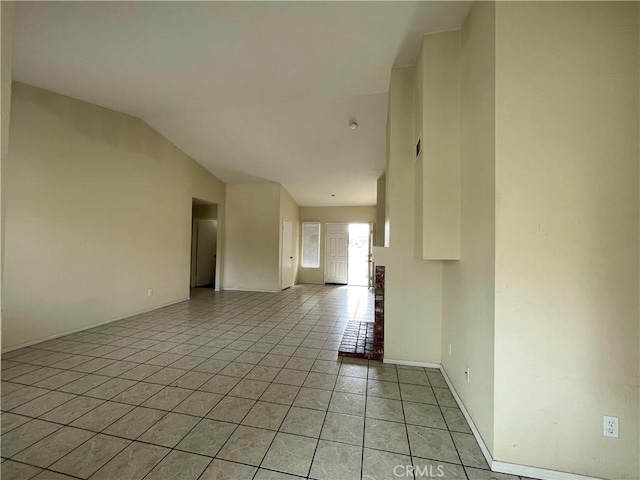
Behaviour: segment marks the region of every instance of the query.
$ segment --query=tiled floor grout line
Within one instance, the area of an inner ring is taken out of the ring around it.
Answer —
[[[134,366],[127,370],[122,372],[118,376],[102,375],[96,372],[98,371],[90,372],[81,372],[76,370],[68,369],[60,369],[58,370],[80,373],[85,373],[84,376],[66,383],[54,389],[46,389],[53,391],[60,391],[66,393],[70,393],[58,389],[65,386],[89,375],[97,375],[102,376],[109,377],[109,379],[115,379],[119,378],[128,379],[120,376],[123,375],[137,367],[141,365],[154,365],[152,364],[143,363],[136,366]],[[170,367],[171,364],[163,367],[161,366],[159,371],[166,368],[173,368],[181,370],[184,370],[185,373],[179,377],[168,384],[164,384],[153,382],[144,382],[147,383],[152,383],[160,385],[164,385],[166,387],[172,386],[172,383],[177,382],[181,378],[188,373],[193,371],[198,372],[201,371],[195,370],[200,364],[205,362],[212,357],[208,357],[210,358],[204,360],[199,364],[195,366],[190,370],[186,370],[175,367]],[[141,379],[136,381],[138,384],[158,372],[154,372]],[[53,373],[53,374],[40,380],[35,383],[39,383],[58,374],[59,373]],[[18,384],[37,388],[46,388],[44,387],[36,387],[35,384],[22,384],[18,383]],[[254,365],[254,369],[256,366],[260,366],[260,364],[252,364],[244,362],[239,361],[238,363],[243,363],[247,364]],[[226,367],[222,367],[219,371],[211,375],[216,375]],[[235,360],[229,361],[225,360],[223,361],[227,361],[227,365],[234,362]],[[279,345],[274,343],[274,347],[271,350]],[[15,379],[10,379],[9,382],[14,383],[18,382],[10,382]],[[294,357],[297,358],[309,358],[307,357]],[[35,399],[35,398],[25,402],[26,403]],[[132,385],[128,388],[131,388],[136,385]],[[290,358],[294,358],[293,354]],[[209,372],[201,372],[204,373],[211,373]],[[279,368],[283,369],[285,366]],[[177,387],[180,388],[186,388],[184,387]],[[245,350],[241,352],[247,352]],[[176,360],[175,363],[180,360]],[[110,380],[108,380],[103,383],[105,383]],[[92,397],[95,398],[100,398],[98,397]],[[189,356],[188,354],[184,356]],[[158,366],[157,364],[153,366]],[[43,366],[39,368],[44,368]],[[88,393],[87,392],[82,393]],[[109,366],[105,367],[106,368]],[[96,388],[98,387],[93,387]]]
[[[414,458],[411,446],[411,443],[409,435],[409,431],[405,409],[405,403],[401,388],[400,377],[397,367],[396,366],[397,381],[400,399],[401,406],[403,414],[405,431],[409,453],[409,457],[413,471],[413,475],[415,479],[415,467]],[[429,381],[429,386],[431,386],[430,383]]]
[[[65,427],[74,428],[89,432],[95,434],[86,441],[92,438],[99,434],[106,435],[111,437],[120,438],[127,441],[131,443],[136,442],[157,446],[165,448],[170,448],[170,451],[176,450],[185,452],[189,453],[193,453],[186,450],[183,450],[176,448],[178,444],[174,447],[171,448],[164,445],[157,444],[139,439],[157,423],[164,419],[168,414],[173,413],[190,416],[195,418],[199,418],[200,420],[182,437],[180,441],[187,437],[190,432],[205,419],[212,420],[216,420],[207,417],[206,415],[208,415],[222,399],[215,404],[205,415],[201,417],[196,415],[192,415],[187,413],[175,412],[173,410],[167,410],[149,407],[142,407],[144,408],[149,408],[160,411],[164,412],[164,415],[151,425],[144,431],[135,439],[131,439],[126,437],[121,437],[117,435],[109,434],[103,432],[106,430],[112,425],[134,410],[134,409],[142,406],[142,404],[137,404],[137,405],[114,401],[110,399],[109,400],[99,399],[104,401],[103,403],[86,412],[82,415],[76,419],[72,420],[72,422],[90,413],[101,406],[105,403],[110,402],[117,403],[128,406],[132,406],[131,410],[120,417],[114,420],[98,432],[80,427],[73,426],[70,424],[63,424],[49,420],[45,420],[51,423],[55,423],[57,425],[61,425],[61,428]],[[389,452],[388,450],[384,450],[373,447],[365,447],[364,442],[365,442],[366,426],[366,407],[368,399],[368,388],[370,379],[368,373],[369,366],[367,366],[367,373],[365,393],[365,412],[363,417],[364,421],[363,434],[363,443],[362,450],[363,448],[362,457],[362,462],[364,461],[364,448],[370,448],[376,450],[385,452]],[[407,432],[407,437],[410,451],[409,455],[412,462],[412,465],[415,469],[415,465],[413,465],[413,455],[411,449],[410,442],[408,436],[408,423],[407,423],[404,411],[404,401],[400,392],[400,400],[403,411],[404,422],[396,422],[392,420],[386,420],[395,423],[403,423],[405,427],[405,431]],[[223,398],[229,396],[234,398],[238,398],[252,400],[255,402],[253,406],[259,401],[267,403],[272,403],[282,405],[275,402],[270,402],[265,400],[255,399],[250,399],[246,397],[237,397],[233,395],[229,395],[228,393],[223,396]],[[246,417],[250,413],[251,409],[245,414],[239,424],[236,424],[236,427],[229,437],[218,451],[221,451],[226,443],[233,434],[242,423]],[[21,414],[17,414],[28,418],[35,419],[40,419],[40,417],[64,404],[58,406],[41,414],[39,417],[33,417],[26,415]],[[335,385],[337,384],[337,380],[340,376],[340,369],[336,375],[336,381],[332,390],[331,389],[331,393],[330,402],[333,397],[333,393],[335,392]],[[293,435],[300,436],[304,438],[314,438],[312,437],[308,437],[304,435],[294,434],[286,432],[281,433],[287,433]],[[286,417],[286,413],[284,419],[279,426],[278,430],[275,430],[276,434],[280,432],[279,428],[280,429]],[[275,431],[267,428],[260,427],[256,427],[252,426],[251,428],[257,428],[270,431]],[[438,403],[437,405],[441,414],[445,417],[442,411],[442,406]],[[325,412],[325,422],[327,416],[329,412],[329,403]],[[43,440],[49,436],[57,432],[59,429],[45,437],[37,441],[39,442]],[[460,456],[457,447],[453,441],[455,449],[457,454],[459,458]],[[343,443],[346,445],[351,445],[351,444],[334,440],[331,440],[337,443]],[[397,382],[392,382],[398,384],[399,390],[400,391],[400,382],[398,377]],[[287,415],[293,405],[293,401],[289,406],[287,413]],[[364,462],[361,465],[361,475],[363,474]],[[280,384],[269,382],[269,385],[273,384],[278,385],[287,385],[285,384]],[[450,429],[448,427],[444,430],[448,430],[453,442]],[[306,379],[312,371],[307,371],[307,375],[305,377],[305,381]],[[267,449],[261,461],[262,464],[266,455]],[[30,445],[22,449],[25,450],[31,446]],[[14,456],[19,454],[23,450],[14,454]],[[71,453],[69,452],[59,459],[61,459],[65,456]],[[175,408],[182,403],[182,401],[177,404]],[[234,377],[243,379],[247,377]],[[397,368],[395,369],[397,376],[398,374]],[[431,385],[427,385],[431,388],[434,387]],[[387,398],[385,397],[374,397],[377,398]],[[376,381],[383,381],[385,380],[380,380],[376,379]],[[217,458],[217,453],[213,458]],[[360,378],[358,377],[348,377],[351,378]],[[87,398],[96,398],[94,397],[84,397]],[[187,399],[190,397],[186,397],[183,401]],[[320,435],[317,440],[320,441]],[[464,465],[461,464],[461,465],[464,470]],[[299,389],[303,388],[302,384]],[[426,427],[429,428],[437,428],[435,427]],[[75,398],[68,401],[73,400],[78,397],[74,397]],[[224,421],[227,423],[234,423],[230,422]],[[314,388],[312,387],[305,387],[308,388]],[[324,389],[320,390],[329,391]],[[439,461],[434,459],[430,460]],[[342,367],[342,362],[340,362],[340,363]],[[195,392],[200,390],[194,390]],[[77,396],[83,396],[82,394]],[[323,422],[323,428],[324,426],[324,420]],[[240,461],[235,463],[241,463]],[[318,373],[323,373],[321,372],[315,372]],[[281,367],[280,371],[283,369]],[[221,421],[220,419],[216,421]],[[438,430],[443,430],[442,428]],[[20,463],[25,463],[24,461]],[[443,463],[448,463],[447,461]],[[41,466],[37,468],[42,468]],[[466,476],[466,469],[465,474]],[[315,457],[315,451],[314,454]]]
[[[129,360],[126,359],[134,355],[135,355],[141,351],[149,351],[156,352],[156,350],[151,350],[151,347],[144,349],[137,349],[140,351],[135,353],[121,359],[112,359],[105,356],[117,350],[112,351],[98,357],[94,357],[90,355],[83,355],[92,357],[92,360],[88,360],[85,362],[83,362],[80,364],[74,366],[77,367],[90,362],[91,361],[100,358],[104,358],[108,360],[113,360],[112,364],[117,362],[120,361],[125,361],[123,362],[129,361],[133,363],[146,364],[159,366],[156,364],[148,363],[151,360],[165,353],[169,353],[168,351],[160,352],[156,355],[154,357],[150,358],[145,362],[137,362]],[[244,352],[248,350],[237,350],[233,348],[229,347],[229,345],[234,342],[230,342],[232,343],[228,344],[224,347],[219,348],[217,352],[208,357],[197,357],[200,358],[204,358],[206,359],[202,361],[204,362],[208,359],[215,357],[215,355],[226,348],[233,349],[231,350]],[[90,373],[99,374],[95,372],[97,372],[102,369],[102,368],[97,369],[92,372],[83,372],[79,370],[67,369],[52,366],[49,368],[56,368],[60,370],[66,370],[77,371],[83,373]],[[21,362],[14,360],[13,361],[17,363],[22,363],[32,365],[37,365],[38,367],[42,367],[42,365],[39,365],[26,362]],[[173,363],[175,363],[180,360],[176,360],[176,361],[170,363],[163,366],[163,365],[158,365],[160,366],[164,368],[170,367]],[[263,334],[260,339],[259,339],[252,343],[255,343],[261,341],[263,337],[268,336],[268,334]],[[42,355],[35,358],[32,360],[36,360],[45,356],[49,356],[46,354]],[[181,343],[178,343],[177,347],[178,346],[187,344],[190,345],[187,341]],[[314,332],[309,332],[303,337],[296,337],[298,338],[302,338],[306,339],[309,333],[313,333]],[[275,346],[281,345],[280,344],[280,342],[276,344],[273,344],[272,351]],[[121,373],[124,373],[136,367],[131,367],[131,369],[129,369]],[[284,339],[288,335],[285,335],[280,341],[284,340]],[[60,352],[56,351],[55,353],[65,353],[64,351]],[[221,337],[219,335],[215,337],[213,339]],[[104,367],[103,368],[108,368],[111,364]],[[44,380],[50,377],[46,377],[41,380]],[[119,347],[122,348],[130,348],[128,347]],[[186,354],[186,356],[191,356],[188,354]],[[289,329],[289,333],[291,330],[293,329]],[[97,345],[101,345],[103,344],[95,344]],[[108,343],[107,345],[102,345],[107,347]],[[55,375],[55,373],[51,375],[51,376]],[[51,350],[46,350],[49,351],[53,351]],[[67,354],[70,355],[74,355],[72,354]],[[327,336],[329,335],[327,332]],[[128,337],[124,337],[122,338],[126,338]],[[326,341],[322,343],[326,343]],[[294,356],[296,355],[292,355],[290,356]],[[172,338],[174,337],[169,337]],[[271,342],[266,342],[269,343]],[[219,347],[214,347],[217,348]],[[78,354],[81,355],[83,354]],[[58,363],[60,362],[55,362]]]
[[[333,399],[334,394],[338,379],[340,377],[339,373],[342,367],[343,363],[343,359],[340,357],[338,357],[339,361],[338,373],[336,374],[336,378],[330,395],[326,410],[324,410],[324,416],[320,430],[318,434],[317,442],[311,460],[308,473],[306,477],[309,478],[311,477],[311,472],[313,465],[319,446],[321,440],[322,432],[324,428],[329,411],[330,406]],[[335,442],[338,443],[343,443],[341,442]]]
[[[33,467],[42,469],[42,471],[49,472],[60,473],[55,471],[48,468],[38,467],[28,463],[22,461],[11,459],[9,459],[5,461],[10,461]],[[68,477],[76,478],[80,480],[85,480],[80,477],[74,475],[66,474],[64,474],[70,476]],[[33,475],[35,476],[40,474],[41,472],[37,473],[39,474]]]
[[[101,466],[96,472],[110,464],[116,456],[135,442],[167,448],[167,453],[146,473],[147,477],[174,451],[203,456],[210,459],[203,471],[208,468],[259,402],[271,403],[287,407],[284,415],[276,428],[250,427],[275,432],[255,469],[254,478],[262,468],[275,472],[285,472],[277,469],[261,467],[279,433],[313,439],[317,442],[310,460],[307,478],[311,477],[311,471],[340,378],[362,378],[357,375],[342,375],[343,367],[352,363],[335,356],[339,344],[337,340],[350,320],[358,317],[364,296],[358,294],[355,308],[350,295],[332,295],[331,291],[320,288],[288,295],[266,303],[262,300],[272,298],[267,294],[254,294],[245,299],[240,295],[222,298],[216,303],[211,301],[215,296],[195,296],[189,304],[185,302],[178,308],[166,307],[158,316],[147,313],[71,335],[72,339],[60,338],[44,342],[45,349],[37,345],[23,349],[15,357],[22,360],[9,360],[7,371],[27,364],[34,369],[13,377],[8,382],[18,387],[12,393],[28,387],[42,389],[45,393],[15,405],[10,412],[51,392],[71,393],[58,390],[91,375],[104,376],[106,381],[81,393],[72,393],[72,398],[34,417],[24,414],[14,413],[30,420],[12,428],[8,432],[58,409],[75,400],[85,398],[98,399],[101,403],[65,424],[47,420],[59,427],[51,435],[66,427],[88,431],[92,435],[78,446],[57,459],[54,464],[100,434],[125,440],[127,445]],[[328,404],[320,410],[323,414],[320,430],[316,436],[282,431],[283,426],[303,388],[318,388],[316,383],[304,386],[312,373],[333,376],[332,389],[320,388],[324,392],[330,392]],[[206,420],[235,423],[234,428],[213,456],[180,449],[178,445]],[[171,413],[188,416],[198,421],[171,447],[139,439]],[[134,439],[103,433],[137,408],[150,408],[164,413]],[[101,428],[100,432],[70,425],[106,403],[126,405],[130,409]],[[225,398],[247,399],[254,402],[238,423],[206,417]],[[237,382],[223,394],[199,389],[206,383],[219,376],[231,364],[251,366],[242,376],[232,375]],[[394,453],[382,448],[365,447],[369,394],[371,369],[376,363],[366,362],[363,422],[360,464],[360,476],[364,475],[364,450],[369,448],[376,451]],[[187,391],[187,395],[167,409],[142,405],[165,390],[180,388]],[[192,409],[189,413],[174,411],[184,403],[186,408],[196,407],[199,403],[185,404],[197,392],[221,396],[203,415]],[[133,383],[109,398],[91,397],[87,393],[112,380],[129,380]],[[242,397],[231,393],[244,379],[267,384],[257,398]],[[160,390],[140,400],[133,396],[134,403],[115,399],[141,384],[156,385]],[[403,421],[388,420],[404,425],[412,466],[415,468],[405,409],[405,402],[401,392],[400,369],[393,365],[396,376],[394,382],[399,390]],[[287,398],[271,397],[286,403],[261,399],[273,385],[298,388],[295,396],[290,402]],[[54,372],[30,384],[17,383],[12,380],[47,367],[55,368]],[[165,369],[182,370],[180,375],[169,383],[154,383],[146,379]],[[83,376],[59,385],[53,379],[49,384],[57,387],[35,387],[35,383],[42,383],[64,372],[73,372]],[[46,365],[45,357],[56,355],[61,359],[53,363],[73,362],[74,357],[91,357],[67,369]],[[128,379],[122,376],[143,365],[157,367],[157,371],[137,379]],[[294,377],[287,383],[276,383],[276,379],[285,370],[305,373],[301,382]],[[163,338],[153,339],[156,344],[138,348],[129,346],[144,340],[140,335],[146,331]],[[99,359],[109,363],[91,372],[72,369]],[[113,348],[100,356],[87,355],[82,345]],[[117,372],[116,376],[95,373],[121,362],[129,362],[134,365],[120,372],[117,365],[108,373]],[[220,368],[209,368],[207,372],[196,370],[202,364],[214,359],[224,365]],[[180,380],[191,373],[200,374],[208,380],[199,383],[198,374],[184,380],[193,381],[188,387],[180,386]],[[156,354],[143,361],[126,359],[146,351]],[[461,457],[446,419],[445,425],[460,461]],[[305,360],[306,368],[292,368],[296,358]],[[166,354],[170,363],[147,363]],[[275,357],[265,365],[261,364],[270,354],[287,357],[286,361]],[[12,457],[49,437],[49,434],[15,453]],[[259,367],[266,367],[275,369],[256,372],[255,378],[250,378],[251,373]],[[437,397],[435,402],[443,419],[445,414]],[[193,357],[201,360],[196,364],[192,364],[184,357]],[[339,406],[337,414],[353,415]],[[354,394],[350,387],[340,388],[346,394]],[[206,346],[216,340],[221,346]],[[380,391],[380,399],[386,399],[385,391]],[[354,445],[346,442],[330,440],[339,444]],[[224,460],[231,463],[244,464],[240,461]],[[429,381],[429,387],[435,397],[434,388]],[[196,339],[203,338],[208,341],[204,344]],[[207,332],[214,332],[215,336],[203,335]],[[128,356],[119,358],[118,351]],[[171,366],[185,360],[179,367]],[[133,344],[124,339],[136,339]],[[199,355],[191,354],[203,348]],[[11,460],[22,464],[31,465],[22,461]],[[464,465],[459,465],[468,477]],[[273,352],[278,347],[289,347]],[[75,349],[73,354],[64,350]],[[376,378],[376,382],[385,382],[380,378]],[[165,342],[176,345],[159,345]]]
[[[469,480],[469,477],[466,470],[466,466],[465,466],[457,446],[454,439],[451,431],[444,415],[444,411],[442,410],[442,406],[436,396],[436,400],[438,404],[438,408],[447,426],[447,430],[450,438],[452,442],[457,455],[460,460],[460,465],[462,469],[464,476]]]
[[[365,465],[364,466],[365,459],[366,437],[366,433],[367,415],[366,417],[367,410],[368,398],[369,376],[369,363],[367,360],[367,375],[365,379],[365,388],[364,392],[365,398],[364,413],[363,438],[361,458],[360,469],[360,478],[363,478]]]

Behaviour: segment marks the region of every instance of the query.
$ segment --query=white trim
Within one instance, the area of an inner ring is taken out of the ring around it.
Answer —
[[[422,362],[410,361],[406,360],[388,359],[384,358],[382,363],[387,363],[391,364],[411,366],[422,367],[427,368],[440,369],[441,365],[436,363]]]
[[[439,367],[458,405],[471,429],[473,434],[476,439],[487,462],[493,472],[502,473],[544,480],[601,480],[599,478],[535,467],[493,460],[492,456],[487,447],[464,404],[456,391],[443,366],[441,364]]]
[[[236,288],[228,287],[224,287],[223,290],[226,291],[236,291],[245,292],[266,293],[278,293],[282,291],[283,290],[270,290],[254,289]]]
[[[497,461],[493,461],[491,465],[491,469],[496,472],[522,476],[544,480],[601,480],[597,477],[593,477],[570,473],[528,466]]]
[[[186,297],[178,300],[173,301],[160,305],[138,311],[114,318],[90,324],[89,325],[69,330],[36,340],[23,343],[16,346],[9,347],[5,349],[2,349],[2,353],[6,353],[36,344],[57,338],[75,333],[93,328],[141,314],[190,300],[190,297]]]
[[[490,452],[485,443],[480,433],[461,399],[457,393],[444,368],[441,364],[440,369],[443,376],[458,405],[471,429],[473,434],[476,439],[487,462],[490,467],[493,463],[493,459]]]

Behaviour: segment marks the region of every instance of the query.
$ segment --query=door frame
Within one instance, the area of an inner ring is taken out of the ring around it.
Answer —
[[[193,279],[193,253],[194,243],[198,237],[194,235],[194,220],[200,219],[200,217],[194,217],[193,211],[196,200],[200,204],[204,204],[217,207],[217,213],[216,218],[202,217],[204,219],[211,219],[217,221],[216,250],[214,279],[214,291],[219,291],[223,290],[224,249],[225,237],[224,238],[225,214],[224,202],[204,200],[198,197],[192,197],[190,205],[191,211],[189,226],[189,235],[190,239],[189,246],[189,266],[190,264],[188,281],[189,289],[193,288],[192,283]]]
[[[324,242],[323,255],[323,283],[327,285],[327,237],[330,225],[342,225],[346,226],[346,247],[345,245],[346,257],[347,281],[344,285],[348,285],[348,264],[349,254],[348,250],[349,242],[349,222],[325,222],[325,233],[323,241]],[[333,284],[335,282],[329,282]]]
[[[291,287],[295,284],[295,270],[294,263],[295,257],[294,252],[294,220],[284,217],[282,219],[282,240],[280,256],[280,289],[281,291]],[[291,283],[285,286],[284,283],[284,268],[285,254],[284,250],[285,244],[285,237],[284,233],[285,227],[285,222],[289,222],[291,226],[291,239],[290,237],[291,254],[290,258],[291,262],[291,277],[290,279]]]

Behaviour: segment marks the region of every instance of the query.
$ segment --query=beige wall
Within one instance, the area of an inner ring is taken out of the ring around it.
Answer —
[[[0,86],[1,90],[0,105],[0,227],[0,323],[1,323],[3,303],[2,298],[4,259],[6,204],[6,175],[5,166],[8,160],[9,125],[10,119],[12,64],[13,40],[14,2],[0,2],[0,41],[1,73]]]
[[[5,276],[4,293],[3,348],[12,347],[189,298],[191,216],[192,196],[224,205],[225,186],[141,120],[87,103],[18,83],[13,83],[7,191]],[[153,290],[153,297],[146,296],[149,289]]]
[[[374,247],[374,263],[386,266],[385,329],[385,361],[393,360],[434,363],[440,363],[441,339],[442,263],[414,259],[413,253],[414,239],[414,146],[412,141],[414,129],[414,98],[415,68],[393,68],[391,75],[388,115],[387,136],[388,154],[386,180],[386,194],[389,231],[389,248]]]
[[[639,479],[638,294],[638,2],[593,2],[577,3],[535,2],[519,3],[501,2],[496,5],[496,182],[495,433],[494,456],[498,460],[611,479]],[[603,438],[603,415],[620,416],[620,439]]]
[[[460,33],[461,57],[460,69],[461,87],[460,107],[461,198],[461,261],[443,263],[443,298],[442,363],[444,368],[473,419],[488,449],[493,451],[494,347],[494,306],[495,174],[495,29],[494,4],[490,2],[477,2],[469,14]],[[464,372],[468,366],[471,370],[471,382],[467,384]],[[447,353],[451,343],[451,356]]]
[[[377,187],[376,222],[374,245],[381,247],[385,246],[385,227],[386,205],[386,201],[385,197],[386,193],[386,176],[383,174],[377,181]]]
[[[299,262],[300,240],[299,206],[284,187],[280,186],[280,218],[279,222],[280,240],[279,255],[280,269],[279,271],[280,285],[282,285],[282,261],[283,241],[282,237],[283,227],[283,220],[287,219],[292,221],[293,237],[292,241],[293,255],[293,272],[294,284],[298,282],[298,268]]]
[[[420,131],[421,107],[430,108],[423,81],[413,68],[393,69],[389,96],[387,196],[390,248],[375,248],[374,261],[387,266],[385,360],[440,362],[440,350],[432,350],[424,337],[435,336],[441,341],[443,365],[493,457],[495,469],[509,469],[512,464],[619,480],[638,479],[639,429],[639,211],[639,78],[640,60],[638,4],[634,3],[476,2],[460,32],[461,261],[455,262],[421,262],[409,258],[423,218],[413,208],[421,194],[419,176],[426,159],[413,165],[415,142],[407,136]],[[620,416],[620,439],[603,438],[603,415]],[[428,277],[442,265],[442,336],[439,327],[437,276]],[[426,304],[418,301],[435,294]],[[470,368],[469,383],[463,372]]]
[[[414,146],[422,136],[422,156],[416,164],[415,183],[420,190],[415,192],[416,213],[419,218],[416,226],[417,258],[433,260],[456,260],[460,258],[460,109],[459,101],[460,89],[459,73],[460,65],[459,31],[424,35],[416,67],[417,110],[415,118],[418,132],[414,139]]]
[[[223,288],[237,290],[280,291],[279,271],[280,245],[280,183],[260,183],[256,184],[228,185],[226,201],[226,226]]]
[[[299,208],[286,189],[277,183],[227,185],[226,216],[227,220],[226,239],[224,289],[280,292],[282,283],[282,225],[285,218],[293,221],[294,280],[297,276],[299,243]]]
[[[321,241],[320,250],[320,267],[316,269],[310,268],[299,267],[298,277],[300,283],[324,284],[324,269],[325,223],[369,223],[374,224],[376,221],[376,206],[365,207],[300,207],[300,225],[304,222],[321,222],[320,241]]]

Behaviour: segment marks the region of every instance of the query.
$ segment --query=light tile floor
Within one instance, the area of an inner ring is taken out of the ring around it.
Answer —
[[[303,478],[322,480],[384,479],[428,478],[483,480],[514,480],[518,477],[491,473],[439,370],[389,365],[371,361],[339,358],[336,353],[347,321],[373,317],[373,296],[366,288],[300,285],[278,294],[194,290],[189,301],[49,341],[2,355],[2,478],[6,480],[121,479],[178,479],[183,480],[248,479],[269,480]]]

